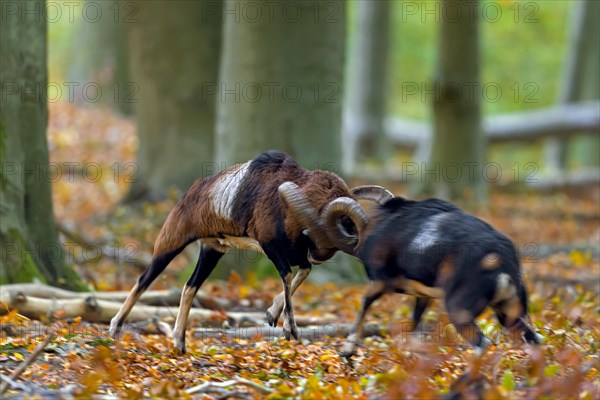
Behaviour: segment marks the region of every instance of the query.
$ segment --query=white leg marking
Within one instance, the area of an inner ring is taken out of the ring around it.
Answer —
[[[285,298],[285,294],[283,291],[274,298],[272,306],[267,310],[270,314],[275,320],[279,319],[283,309]],[[311,269],[299,269],[291,283],[291,296],[293,296],[298,288],[303,282],[307,278],[311,271]]]
[[[197,289],[197,288],[186,285],[182,293],[179,309],[173,333],[174,342],[174,346],[183,353],[185,353],[185,335],[188,317]]]
[[[111,337],[115,338],[118,334],[122,326],[117,326],[120,320],[125,320],[133,307],[143,292],[144,291],[137,293],[138,287],[137,281],[124,303],[118,312],[111,320],[109,328],[109,333]]]

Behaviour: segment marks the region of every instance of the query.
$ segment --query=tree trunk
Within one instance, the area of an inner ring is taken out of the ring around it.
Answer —
[[[47,78],[47,27],[45,18],[26,17],[16,13],[7,15],[0,28],[0,79],[3,93],[2,106],[0,113],[0,149],[2,169],[2,178],[0,184],[0,242],[2,249],[0,260],[0,284],[15,282],[29,282],[36,279],[56,285],[80,290],[86,288],[73,269],[64,264],[63,250],[59,242],[54,220],[48,166],[49,160],[46,136],[47,116],[47,100],[46,96]],[[45,2],[41,0],[29,0],[20,4],[24,9],[43,9]]]
[[[91,83],[101,91],[99,98],[102,103],[126,115],[132,115],[136,89],[134,83],[129,80],[126,33],[124,24],[133,22],[134,17],[128,15],[134,9],[129,6],[113,2],[100,2],[85,0],[87,13],[74,13],[77,20],[76,37],[72,46],[72,56],[68,69],[68,80],[77,84],[79,89]],[[91,101],[83,97],[86,91],[76,90],[75,93],[80,95],[75,100],[82,105]]]
[[[434,119],[434,137],[430,162],[425,166],[426,170],[420,172],[423,177],[423,191],[439,197],[452,199],[460,198],[464,200],[480,202],[484,201],[486,196],[485,182],[481,173],[485,159],[485,145],[482,131],[480,98],[473,89],[475,84],[480,81],[479,52],[479,13],[473,11],[473,2],[468,0],[443,0],[440,7],[458,7],[461,11],[457,19],[444,16],[440,20],[438,59],[436,75],[436,94],[433,107]]]
[[[570,103],[583,100],[600,99],[600,79],[597,74],[600,69],[600,44],[598,39],[600,35],[600,2],[593,0],[586,0],[575,3],[570,25],[570,44],[563,77],[563,87],[559,96],[559,103]],[[559,175],[565,172],[568,167],[569,141],[565,139],[556,139],[552,138],[546,144],[546,168],[549,175]],[[572,142],[577,161],[581,166],[597,166],[600,162],[600,139],[598,135],[576,138]]]
[[[251,2],[260,14],[256,13],[244,2],[230,0],[225,3],[224,44],[221,63],[219,91],[217,95],[217,160],[227,166],[254,158],[257,154],[272,148],[287,152],[305,167],[339,171],[341,156],[341,122],[343,77],[344,73],[345,3],[341,0],[308,2],[282,1],[276,3],[264,0]]]
[[[352,170],[356,161],[375,160],[383,164],[390,154],[390,148],[384,132],[384,121],[387,111],[386,107],[388,88],[388,64],[391,12],[391,1],[380,1],[364,0],[357,3],[358,23],[351,56],[349,87],[347,99],[347,109],[345,110],[344,143],[347,147],[344,152],[345,169]]]
[[[217,82],[221,34],[221,2],[209,1],[159,1],[135,1],[138,22],[127,24],[130,56],[131,77],[139,89],[136,98],[140,100],[135,105],[139,142],[136,178],[125,201],[133,201],[141,199],[153,200],[162,198],[170,187],[174,186],[184,191],[199,177],[213,173],[216,169],[213,164],[215,99],[207,93]]]

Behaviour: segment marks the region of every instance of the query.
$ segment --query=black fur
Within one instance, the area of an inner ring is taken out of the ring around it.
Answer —
[[[511,240],[482,220],[465,213],[453,204],[437,199],[413,201],[397,197],[378,207],[375,212],[380,222],[368,235],[359,249],[358,256],[364,263],[369,278],[373,281],[393,282],[395,278],[403,277],[420,282],[429,287],[437,286],[444,289],[446,308],[453,323],[459,325],[454,315],[466,310],[475,318],[489,305],[493,306],[501,324],[523,329],[526,340],[537,343],[538,339],[523,321],[527,316],[527,295],[521,273],[517,252]],[[522,314],[516,320],[507,321],[504,311],[505,304],[490,304],[496,295],[497,279],[501,273],[507,273],[515,287]],[[497,254],[501,260],[497,268],[484,268],[481,263],[485,256],[492,253]],[[421,301],[417,304],[413,317],[415,327],[418,323],[429,301]],[[440,267],[445,260],[451,260],[452,272],[445,277],[440,277]],[[469,340],[475,345],[481,345],[482,336],[479,331]],[[462,326],[475,327],[472,320]]]

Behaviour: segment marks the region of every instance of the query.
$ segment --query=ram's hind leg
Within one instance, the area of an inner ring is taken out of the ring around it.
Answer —
[[[293,312],[291,284],[292,284],[292,271],[288,261],[281,253],[277,244],[273,243],[268,243],[262,246],[264,251],[267,256],[273,263],[277,269],[282,279],[284,295],[284,322],[283,326],[284,336],[289,340],[293,337],[298,340],[299,336],[298,329],[294,317]]]
[[[381,297],[385,293],[387,289],[386,283],[383,281],[374,281],[363,299],[362,307],[356,319],[351,332],[347,338],[342,351],[340,352],[340,356],[345,357],[350,357],[354,355],[357,344],[360,342],[362,335],[364,320],[368,310],[374,301]]]
[[[163,254],[153,256],[152,260],[149,266],[143,274],[138,279],[118,313],[112,318],[109,329],[109,334],[114,338],[118,336],[126,319],[134,305],[151,284],[164,270],[173,259],[190,243],[189,242],[178,248]]]
[[[268,309],[266,314],[269,325],[275,327],[280,317],[284,307],[285,297],[285,292],[283,291],[274,298],[272,306]],[[292,297],[298,288],[308,276],[311,271],[311,266],[310,265],[306,266],[301,266],[294,277],[291,284],[291,295]]]
[[[203,283],[214,269],[224,253],[216,250],[204,244],[202,244],[198,261],[192,275],[186,283],[182,293],[180,304],[173,334],[174,340],[174,345],[183,355],[186,351],[185,340],[185,336],[188,317],[193,301],[198,290]]]
[[[413,312],[413,326],[412,328],[415,332],[419,326],[422,316],[430,303],[432,299],[425,297],[416,297],[415,306]]]

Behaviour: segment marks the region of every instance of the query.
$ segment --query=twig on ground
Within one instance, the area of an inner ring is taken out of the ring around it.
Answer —
[[[16,380],[25,370],[28,366],[32,364],[37,357],[45,348],[51,340],[55,335],[55,329],[51,329],[45,339],[38,345],[25,361],[23,361],[15,371],[10,375],[9,379]],[[8,388],[9,384],[6,382],[0,385],[0,394],[4,393]]]
[[[4,381],[1,386],[2,386],[2,392],[0,392],[1,394],[5,391],[4,387],[5,385],[7,389],[9,385],[10,386],[15,389],[19,389],[24,391],[28,393],[33,393],[34,389],[24,383],[16,381],[7,376],[0,373],[0,380]]]

